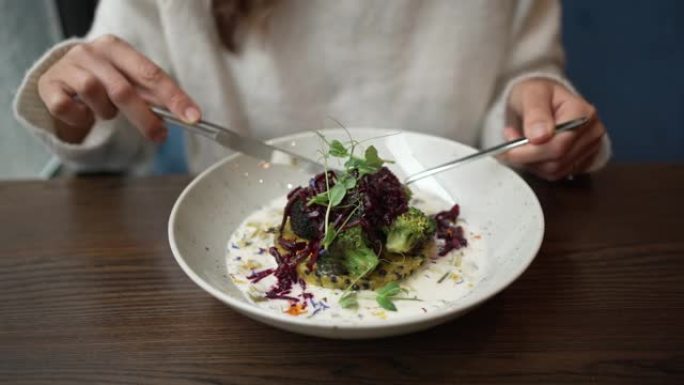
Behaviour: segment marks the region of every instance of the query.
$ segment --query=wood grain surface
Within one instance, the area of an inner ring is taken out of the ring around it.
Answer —
[[[166,224],[173,203],[190,178],[164,177],[133,179],[110,177],[0,183],[0,383],[5,384],[379,384],[684,384],[684,166],[614,166],[591,179],[562,184],[531,182],[543,205],[548,226],[541,254],[519,280],[492,300],[458,320],[419,334],[372,341],[334,341],[296,335],[267,327],[235,313],[193,284],[176,265],[167,243]]]

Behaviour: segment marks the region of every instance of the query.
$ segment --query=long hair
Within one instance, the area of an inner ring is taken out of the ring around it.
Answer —
[[[267,20],[273,9],[275,4],[279,0],[212,0],[212,11],[218,32],[222,42],[226,49],[234,53],[239,53],[240,45],[246,34],[256,31],[264,32],[267,27]]]

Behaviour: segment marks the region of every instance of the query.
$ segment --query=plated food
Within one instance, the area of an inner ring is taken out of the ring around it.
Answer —
[[[278,199],[250,216],[234,233],[227,248],[227,263],[230,277],[252,302],[270,310],[294,316],[346,319],[356,321],[365,317],[382,319],[431,311],[466,294],[483,276],[485,266],[482,237],[471,230],[468,237],[459,218],[460,208],[458,204],[450,205],[429,194],[415,194],[386,166],[392,162],[381,159],[375,146],[366,146],[350,137],[345,141],[320,136],[325,148],[321,153],[326,164],[333,160],[342,165],[342,169],[328,170],[312,177],[306,185],[293,188],[284,199]]]
[[[329,338],[375,338],[413,332],[437,325],[458,317],[495,295],[518,278],[532,261],[540,247],[544,232],[544,218],[538,201],[529,186],[514,172],[491,159],[485,159],[412,184],[408,207],[416,208],[430,218],[459,204],[458,216],[449,220],[451,227],[461,227],[467,245],[439,256],[440,240],[434,240],[432,250],[408,276],[388,282],[379,280],[371,287],[372,278],[380,275],[380,267],[388,261],[383,250],[377,251],[378,265],[357,282],[358,288],[343,286],[328,286],[315,275],[307,277],[303,272],[281,268],[269,250],[275,246],[283,257],[287,249],[278,242],[289,194],[298,186],[307,189],[313,176],[298,168],[276,164],[266,165],[258,160],[241,154],[233,154],[220,161],[195,178],[178,197],[169,219],[169,243],[178,265],[199,287],[237,312],[271,326],[298,333]],[[379,168],[386,167],[399,179],[429,167],[473,153],[475,149],[451,140],[421,133],[371,128],[351,128],[350,133],[360,143],[354,154],[365,161],[365,152],[372,145],[384,161]],[[312,131],[274,139],[268,143],[311,158],[320,157],[321,139]],[[278,275],[295,271],[289,293],[279,293],[298,300],[268,298],[267,294],[278,287]],[[347,133],[339,128],[321,131],[331,144],[336,138],[349,150]],[[330,171],[346,171],[345,162],[349,159],[328,155]],[[225,313],[226,322],[239,322],[228,312],[206,302],[205,311]],[[338,272],[336,285],[351,276]],[[297,236],[295,243],[309,243],[313,240]],[[396,311],[383,307],[387,299],[396,307]],[[345,205],[331,207],[331,218]],[[349,292],[352,300],[350,306],[341,299]],[[320,279],[332,282],[332,276],[321,274]],[[416,257],[417,253],[405,253],[405,257]],[[293,230],[286,224],[284,234]],[[383,191],[383,202],[390,198]],[[260,280],[254,273],[265,274]],[[367,290],[362,286],[369,279]]]

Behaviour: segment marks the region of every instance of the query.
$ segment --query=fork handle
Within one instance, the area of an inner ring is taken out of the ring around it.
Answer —
[[[404,184],[408,185],[422,179],[464,164],[487,156],[495,156],[526,144],[530,142],[526,136],[518,139],[503,143],[461,158],[441,164],[437,166],[414,174],[406,178]],[[559,124],[555,128],[555,134],[573,130],[584,125],[589,121],[589,117],[582,117]]]

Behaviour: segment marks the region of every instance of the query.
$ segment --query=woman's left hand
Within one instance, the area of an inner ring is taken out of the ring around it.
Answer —
[[[546,180],[554,181],[586,172],[592,165],[601,147],[602,140],[605,133],[605,127],[598,117],[595,108],[585,100],[555,81],[538,78],[521,81],[512,89],[508,104],[519,117],[523,125],[524,136],[528,137],[531,144],[514,149],[500,156],[501,160],[513,167],[524,169]],[[591,118],[588,123],[575,130],[554,135],[554,125],[585,116]],[[523,136],[519,129],[507,126],[504,131],[505,140],[513,140]]]

